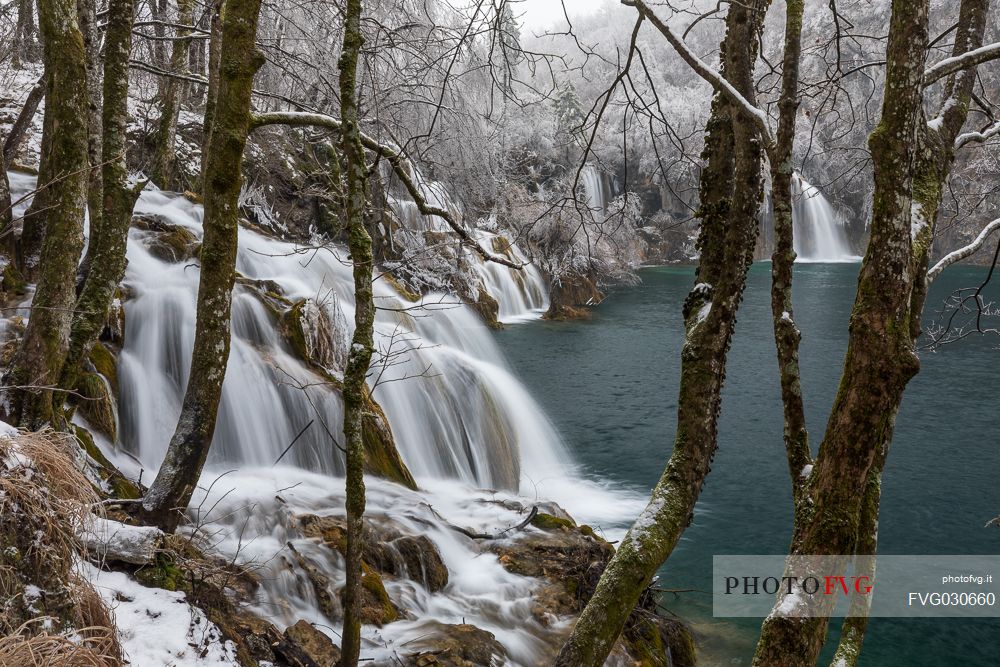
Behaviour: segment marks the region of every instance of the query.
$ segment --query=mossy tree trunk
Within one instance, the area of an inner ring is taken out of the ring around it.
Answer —
[[[774,231],[774,249],[772,257],[772,276],[771,299],[774,333],[778,360],[784,419],[784,440],[794,498],[798,497],[804,478],[802,471],[811,461],[804,411],[798,356],[800,333],[795,324],[792,297],[793,267],[795,259],[793,232],[792,201],[793,153],[799,98],[798,89],[804,0],[787,0],[784,52],[783,57],[778,129],[775,143],[770,153]]]
[[[154,178],[159,186],[164,189],[171,189],[175,180],[174,170],[176,157],[175,148],[177,126],[181,104],[185,97],[186,84],[182,80],[169,76],[163,86],[163,94],[160,101],[161,113],[157,136],[157,148],[154,165]],[[176,38],[172,43],[170,71],[183,74],[187,72],[190,56],[190,29],[181,27],[176,30]],[[189,26],[193,24],[193,0],[177,0],[178,25]]]
[[[956,140],[967,121],[977,70],[970,68],[956,73],[946,81],[937,117],[941,122],[924,124],[923,113],[917,127],[920,151],[914,163],[913,210],[918,211],[926,223],[913,235],[913,254],[911,270],[913,283],[910,299],[910,336],[914,345],[920,334],[920,322],[927,290],[927,272],[938,212],[955,159]],[[888,436],[885,441],[877,444],[875,457],[867,476],[859,519],[854,553],[860,557],[855,566],[867,569],[870,576],[874,575],[882,473],[891,444]],[[832,664],[841,667],[854,667],[860,655],[868,623],[867,611],[871,596],[856,596],[852,601],[852,615],[843,621],[839,643]],[[983,45],[989,7],[988,0],[961,0],[952,57],[975,50]]]
[[[791,547],[792,554],[849,555],[859,546],[858,532],[870,474],[880,452],[891,440],[896,414],[907,382],[920,369],[911,334],[911,317],[910,300],[913,286],[911,229],[914,178],[912,169],[925,126],[922,110],[923,75],[928,44],[928,0],[894,0],[887,52],[886,83],[882,117],[869,142],[874,164],[875,190],[870,244],[860,271],[858,290],[849,328],[849,343],[841,382],[813,471],[805,484]],[[829,617],[791,618],[774,615],[765,620],[754,659],[754,665],[814,665],[825,642]]]
[[[359,659],[362,604],[362,588],[363,516],[365,509],[363,414],[368,402],[366,380],[374,348],[373,333],[375,310],[372,282],[373,270],[373,255],[371,238],[365,226],[365,192],[366,170],[364,149],[362,145],[357,95],[357,68],[363,40],[360,25],[362,0],[347,0],[345,13],[343,46],[338,65],[341,109],[341,144],[346,164],[344,175],[346,182],[345,208],[348,243],[353,266],[355,302],[355,328],[344,377],[344,432],[346,444],[346,583],[343,595],[344,607],[341,667],[356,667]]]
[[[134,17],[134,0],[110,0],[108,7],[104,56],[101,163],[103,188],[103,222],[97,229],[91,228],[89,255],[92,262],[76,305],[72,326],[70,345],[60,384],[63,389],[71,390],[76,387],[82,364],[88,356],[104,325],[117,288],[125,273],[127,236],[138,189],[129,187],[125,153],[127,140],[129,65]]]
[[[48,221],[37,267],[38,282],[23,342],[16,354],[5,382],[9,394],[6,398],[7,420],[24,427],[35,428],[59,421],[53,410],[53,389],[59,380],[69,343],[72,314],[75,301],[75,276],[83,245],[83,228],[88,176],[88,96],[84,40],[77,23],[76,3],[71,0],[39,0],[40,31],[43,41],[46,75],[45,131],[49,136],[43,142],[46,181],[43,186],[49,208],[46,216]]]
[[[762,189],[762,138],[759,131],[726,96],[716,94],[707,128],[701,187],[701,231],[698,242],[700,257],[695,286],[684,305],[686,337],[682,351],[678,420],[673,452],[648,504],[622,542],[554,664],[560,667],[601,667],[628,618],[655,573],[671,553],[689,522],[717,445],[717,418],[720,408],[727,355],[755,246]],[[726,19],[726,33],[721,52],[723,75],[751,104],[754,99],[753,73],[759,50],[758,35],[770,1],[766,0],[731,4]]]
[[[238,237],[238,198],[242,183],[242,157],[249,129],[251,96],[254,76],[264,59],[254,46],[261,0],[228,0],[223,25],[219,91],[213,131],[208,151],[204,199],[205,211],[195,339],[190,373],[178,423],[161,467],[143,502],[148,519],[167,530],[175,529],[198,481],[212,442],[229,353],[231,334],[231,296],[234,285]]]
[[[84,41],[87,56],[86,63],[88,94],[88,159],[90,168],[88,190],[89,238],[93,239],[95,233],[99,233],[103,216],[102,175],[101,161],[102,141],[102,90],[100,45],[101,41],[97,29],[96,0],[77,0],[78,22]],[[85,276],[92,262],[92,244],[90,244],[80,269],[81,278]]]

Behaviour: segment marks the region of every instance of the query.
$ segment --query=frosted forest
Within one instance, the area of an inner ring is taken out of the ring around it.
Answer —
[[[1000,220],[1000,3],[976,0],[0,0],[0,667],[502,667],[885,666],[998,664],[1000,620],[991,568],[1000,565],[996,427]]]

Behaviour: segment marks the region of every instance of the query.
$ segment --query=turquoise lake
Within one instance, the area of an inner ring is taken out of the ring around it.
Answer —
[[[613,291],[587,321],[558,322],[539,321],[507,327],[496,336],[511,365],[547,411],[587,476],[646,493],[656,482],[671,451],[675,422],[680,349],[683,335],[681,307],[693,280],[693,267],[655,267],[641,270],[642,284]],[[1000,402],[1000,337],[975,335],[922,355],[921,373],[908,386],[884,476],[879,531],[880,554],[1000,554],[1000,530],[983,526],[1000,512],[1000,444],[996,431]],[[719,432],[719,449],[691,525],[660,575],[659,587],[710,591],[712,554],[784,554],[790,537],[791,499],[782,438],[782,417],[769,301],[770,265],[753,266],[729,360]],[[797,322],[803,333],[801,356],[804,393],[813,451],[818,446],[839,380],[858,271],[856,264],[804,264],[796,267],[794,296]],[[1000,665],[1000,620],[872,619],[860,663],[867,666],[960,665]],[[710,593],[665,594],[663,605],[692,624],[699,639],[702,665],[749,665],[759,628],[757,619],[713,619]],[[981,283],[987,270],[976,267],[952,267],[934,283],[924,318],[929,323],[952,290]],[[828,665],[839,622],[835,620],[823,663]]]

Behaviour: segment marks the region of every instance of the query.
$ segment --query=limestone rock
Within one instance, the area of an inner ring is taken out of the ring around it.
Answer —
[[[506,654],[502,646],[491,633],[469,624],[457,624],[453,625],[431,622],[428,626],[426,635],[408,645],[417,650],[406,658],[406,665],[416,667],[498,667],[506,662]]]

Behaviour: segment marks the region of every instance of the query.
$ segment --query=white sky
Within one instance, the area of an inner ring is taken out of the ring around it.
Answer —
[[[522,15],[523,26],[529,30],[538,30],[550,27],[558,21],[563,21],[563,3],[559,0],[523,0],[512,5],[512,10],[515,15]],[[603,4],[606,0],[564,0],[566,9],[571,18],[591,13]]]

